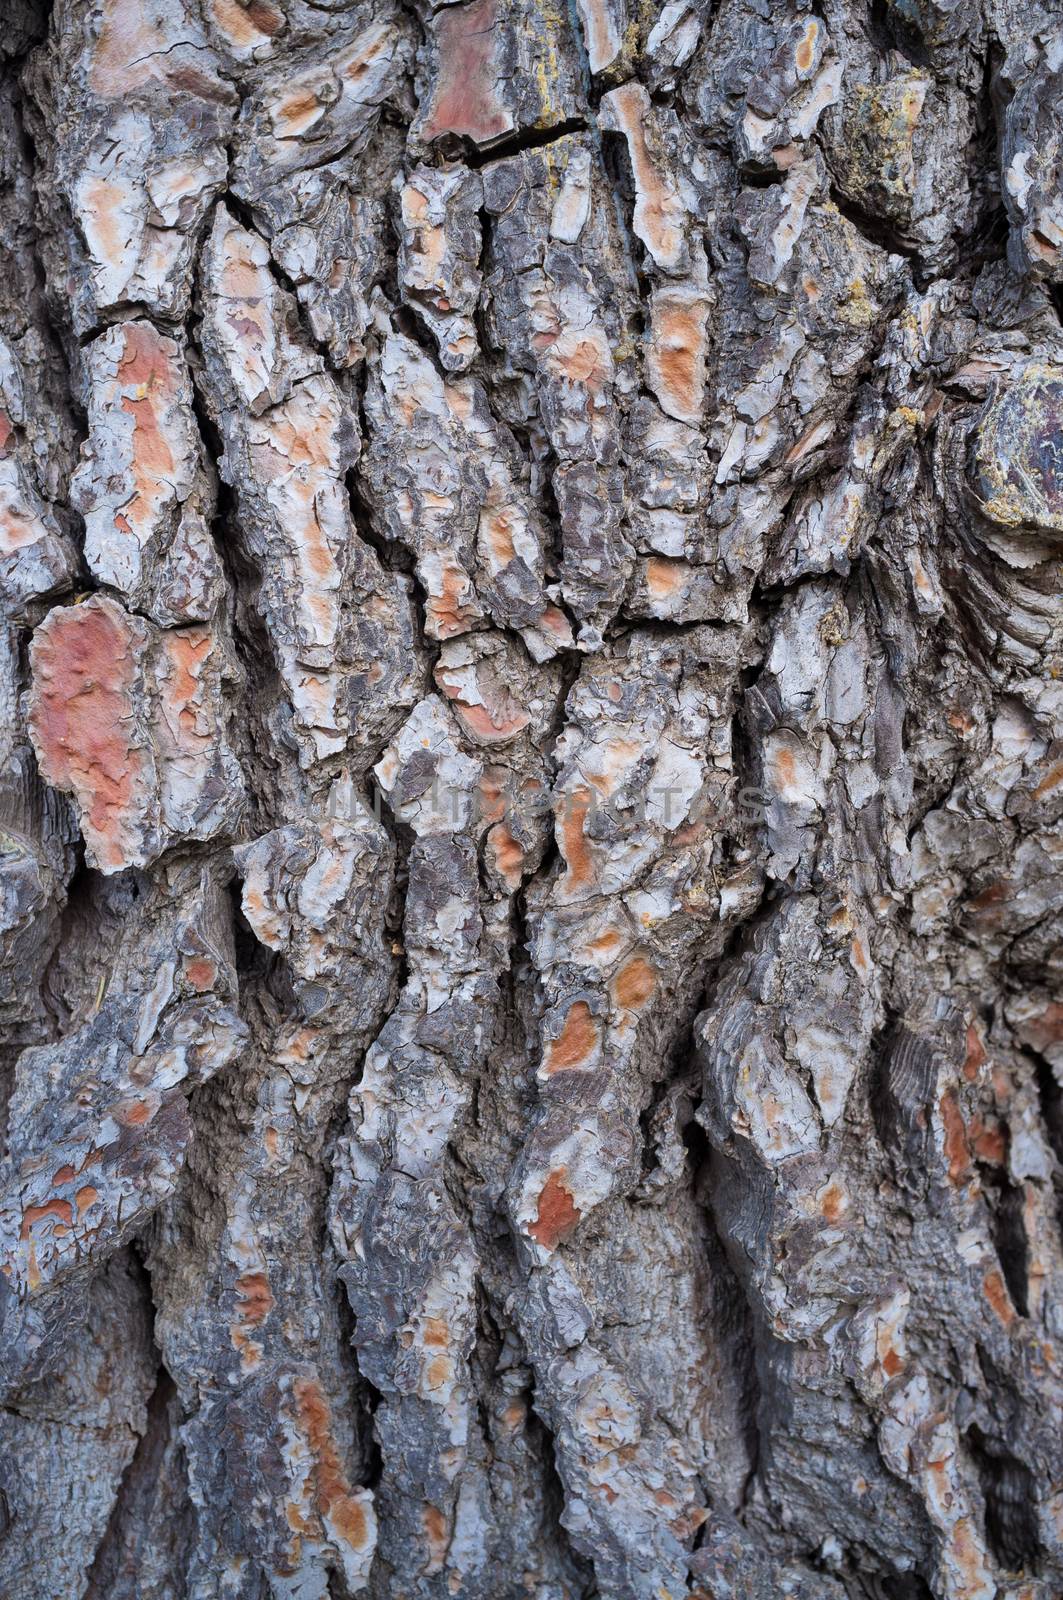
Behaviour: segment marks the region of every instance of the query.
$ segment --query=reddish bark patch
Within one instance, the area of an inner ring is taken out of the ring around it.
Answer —
[[[146,751],[134,740],[134,686],[137,674],[137,656],[145,638],[143,627],[107,598],[94,597],[82,605],[53,609],[35,633],[31,647],[33,681],[29,725],[43,776],[52,784],[75,795],[83,812],[83,826],[101,867],[114,871],[142,860],[141,840],[135,823],[150,779]]]
[[[506,507],[495,510],[484,510],[481,516],[481,525],[491,554],[499,568],[503,568],[515,559],[516,552],[513,536],[513,515]]]
[[[571,1233],[580,1219],[580,1213],[574,1204],[572,1194],[563,1181],[567,1174],[567,1169],[562,1167],[550,1173],[539,1197],[536,1221],[528,1226],[528,1234],[547,1250],[553,1250],[561,1240]]]
[[[189,746],[194,746],[196,739],[202,737],[197,726],[197,702],[200,698],[200,677],[204,663],[212,648],[212,637],[207,627],[183,630],[167,630],[163,639],[169,668],[164,689],[166,704],[171,713],[175,730]]]
[[[522,731],[530,723],[530,716],[506,690],[496,690],[492,701],[481,677],[477,683],[483,697],[479,702],[462,698],[463,683],[460,676],[438,669],[435,675],[438,686],[453,705],[458,718],[469,734],[479,742],[492,744],[506,742]]]
[[[446,565],[442,575],[442,592],[438,595],[428,593],[426,600],[426,610],[430,633],[441,641],[467,632],[471,622],[476,619],[477,612],[474,606],[466,606],[463,599],[468,589],[468,576],[462,569],[454,565]]]
[[[473,4],[448,6],[436,15],[433,25],[439,60],[436,88],[430,111],[423,128],[423,137],[427,142],[447,133],[468,137],[478,145],[496,138],[513,128],[513,119],[497,93],[501,75],[496,59],[496,30],[499,25],[495,0],[474,0]]]
[[[199,993],[204,993],[212,988],[216,979],[216,967],[213,961],[204,957],[196,957],[186,960],[184,967],[185,975],[191,987]]]

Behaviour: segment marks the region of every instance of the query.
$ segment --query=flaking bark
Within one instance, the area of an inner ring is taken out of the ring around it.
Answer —
[[[7,1600],[777,1600],[1053,1600],[1063,1592],[1063,832],[1063,144],[1063,29],[1057,8],[994,0],[576,2],[570,10],[512,0],[8,0],[0,44],[0,1062],[6,1120],[0,1188],[0,1594]]]

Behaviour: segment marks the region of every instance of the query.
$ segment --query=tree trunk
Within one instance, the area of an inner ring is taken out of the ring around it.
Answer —
[[[0,590],[3,594],[0,975],[6,1141],[0,1198],[0,1594],[7,1600],[679,1600],[1057,1600],[1063,1592],[1063,941],[1063,604],[1063,28],[1034,0],[577,1],[572,12],[520,0],[54,0],[7,0],[0,54]]]

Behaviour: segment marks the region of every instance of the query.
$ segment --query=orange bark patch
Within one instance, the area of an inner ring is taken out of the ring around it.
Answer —
[[[499,568],[505,567],[514,560],[516,554],[512,528],[513,520],[511,512],[506,507],[496,510],[484,510],[481,516],[481,524],[491,556]]]
[[[814,46],[819,27],[814,21],[810,21],[806,29],[805,34],[797,48],[795,54],[796,65],[801,73],[807,73],[811,68],[814,58]]]
[[[700,413],[704,398],[704,353],[707,306],[703,301],[692,304],[664,298],[655,310],[652,327],[651,362],[660,400],[667,411],[683,420],[695,421]]]
[[[970,1143],[977,1158],[987,1164],[999,1166],[1003,1165],[1006,1158],[1007,1145],[1006,1132],[1003,1124],[995,1121],[986,1125],[979,1116],[972,1120],[969,1130]]]
[[[603,0],[578,0],[578,7],[583,26],[589,68],[592,73],[600,72],[614,60],[620,48],[620,41],[616,21]]]
[[[311,126],[322,114],[323,106],[313,89],[303,89],[297,91],[272,109],[271,119],[278,138],[294,138]]]
[[[112,101],[143,89],[148,78],[166,82],[184,93],[206,99],[224,100],[226,92],[218,79],[183,62],[180,55],[172,53],[183,43],[191,45],[186,28],[174,21],[174,10],[153,5],[149,11],[144,0],[107,0],[102,9],[101,26],[92,59],[90,85],[95,96]]]
[[[498,24],[495,0],[474,0],[474,4],[449,6],[435,16],[433,29],[440,58],[435,95],[423,129],[423,137],[427,142],[447,133],[462,135],[480,143],[496,138],[513,127],[512,117],[498,97],[497,87],[501,74],[495,60],[496,31]]]
[[[992,1269],[983,1278],[983,1289],[986,1297],[995,1314],[1005,1326],[1009,1326],[1014,1322],[1016,1314],[1002,1276],[998,1270]]]
[[[776,752],[775,759],[776,788],[781,792],[791,791],[796,785],[796,766],[793,754],[789,749],[782,747]]]
[[[578,383],[595,393],[601,391],[610,375],[610,366],[608,349],[600,339],[582,338],[570,344],[568,340],[558,340],[557,363],[562,374],[573,382]]]
[[[882,1360],[882,1368],[890,1379],[898,1374],[903,1368],[903,1361],[892,1346],[886,1350]]]
[[[560,1168],[551,1172],[539,1196],[536,1221],[528,1226],[528,1234],[547,1250],[553,1250],[561,1240],[570,1234],[579,1221],[580,1213],[574,1204],[572,1194],[563,1182],[568,1169]]]
[[[489,824],[501,821],[505,810],[505,785],[508,774],[506,769],[497,767],[486,767],[478,786],[480,797],[480,814],[483,821]]]
[[[1002,913],[999,908],[1011,893],[1011,885],[1006,881],[1001,880],[991,885],[968,902],[966,910],[987,928],[998,927],[1002,921]]]
[[[196,708],[200,693],[200,677],[204,663],[212,649],[212,639],[207,627],[183,630],[167,630],[163,636],[169,667],[165,688],[166,705],[171,713],[173,725],[185,744],[193,745],[207,736],[199,730]]]
[[[449,1542],[447,1519],[439,1508],[429,1503],[424,1507],[423,1520],[429,1557],[428,1571],[439,1571],[444,1562]]]
[[[1032,791],[1032,799],[1039,799],[1058,788],[1063,782],[1063,762],[1057,762],[1051,766],[1046,774]]]
[[[28,1238],[32,1227],[39,1221],[50,1216],[57,1217],[68,1226],[73,1222],[73,1209],[69,1201],[54,1198],[41,1205],[27,1207],[23,1215],[19,1237],[23,1240]]]
[[[284,25],[284,15],[268,0],[212,0],[210,10],[216,24],[230,44],[238,48],[251,48],[267,41],[281,31]]]
[[[687,563],[658,557],[648,559],[646,566],[646,579],[649,592],[654,598],[661,599],[669,598],[683,587],[689,572]]]
[[[506,825],[499,823],[489,831],[487,842],[491,853],[493,865],[508,888],[515,889],[520,883],[524,859],[522,847]]]
[[[453,1375],[453,1366],[449,1356],[439,1355],[428,1365],[425,1375],[426,1386],[430,1390],[440,1389],[449,1383]]]
[[[235,1291],[240,1303],[238,1314],[241,1323],[246,1327],[256,1327],[262,1324],[273,1308],[274,1301],[266,1274],[261,1271],[244,1272],[235,1282]]]
[[[351,1548],[359,1550],[366,1548],[369,1535],[364,1507],[351,1490],[331,1435],[329,1406],[319,1384],[315,1379],[298,1379],[294,1386],[298,1419],[313,1459],[313,1483],[317,1509]]]
[[[470,623],[476,616],[475,608],[466,607],[462,598],[468,587],[468,577],[462,569],[454,565],[446,565],[442,575],[442,593],[438,595],[428,594],[426,601],[426,611],[431,633],[437,638],[444,640],[467,631]]]
[[[833,1224],[837,1222],[847,1209],[847,1198],[843,1189],[835,1180],[831,1180],[826,1186],[820,1197],[820,1206],[822,1214],[828,1223]]]
[[[68,1183],[75,1177],[75,1169],[70,1164],[65,1164],[58,1169],[53,1176],[52,1182],[56,1185]]]
[[[651,963],[642,956],[636,955],[620,969],[613,982],[613,993],[618,1004],[627,1009],[639,1010],[649,1001],[656,987],[656,973]]]
[[[526,1407],[519,1401],[512,1401],[505,1409],[502,1414],[501,1421],[508,1431],[513,1432],[522,1426],[526,1418]]]
[[[966,1033],[966,1052],[963,1067],[963,1073],[966,1080],[971,1081],[975,1078],[986,1059],[986,1051],[980,1033],[976,1024],[972,1022],[968,1027]]]
[[[965,1125],[956,1092],[950,1089],[942,1095],[939,1106],[945,1133],[944,1145],[948,1168],[948,1177],[953,1184],[958,1184],[966,1177],[970,1167],[970,1152],[967,1142]]]
[[[109,264],[120,262],[127,246],[126,231],[122,224],[122,212],[128,198],[128,191],[121,184],[98,178],[88,184],[85,191],[83,208],[85,233],[96,256]]]
[[[474,737],[485,743],[501,743],[513,738],[527,726],[530,720],[529,714],[520,708],[507,696],[507,704],[492,706],[467,702],[457,697],[453,689],[448,687],[445,674],[440,674],[438,681],[453,704],[460,720]]]
[[[547,1049],[545,1067],[547,1074],[551,1075],[559,1071],[571,1070],[580,1066],[592,1055],[598,1044],[598,1028],[585,1001],[576,1001],[570,1006],[560,1033]]]
[[[851,959],[854,970],[865,979],[870,973],[870,962],[866,945],[860,935],[854,935],[850,948]]]
[[[591,797],[588,789],[582,786],[562,798],[561,845],[567,868],[564,889],[568,892],[588,885],[594,881],[593,860],[591,848],[585,836],[584,829],[590,806]]]
[[[146,323],[126,324],[124,335],[124,353],[119,365],[119,381],[125,389],[137,389],[136,398],[125,392],[121,398],[121,409],[133,418],[133,457],[131,467],[135,492],[120,518],[128,532],[131,518],[135,530],[142,527],[147,538],[152,516],[167,492],[165,481],[173,474],[175,462],[171,444],[163,431],[164,401],[175,396],[179,384],[173,342],[165,339]]]
[[[85,1185],[78,1189],[75,1196],[75,1201],[79,1215],[88,1210],[99,1198],[99,1191],[93,1185]]]
[[[1063,1003],[1052,1002],[1035,1018],[1024,1022],[1022,1032],[1023,1038],[1037,1050],[1043,1052],[1063,1040]]]
[[[119,1121],[128,1126],[141,1127],[151,1119],[152,1109],[148,1102],[140,1100],[123,1102],[116,1110],[116,1116]]]

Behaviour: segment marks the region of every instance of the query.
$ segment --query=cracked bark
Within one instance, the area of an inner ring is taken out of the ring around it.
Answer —
[[[0,1079],[6,1112],[0,1192],[0,1593],[8,1600],[438,1600],[678,1600],[1052,1600],[1063,1591],[1063,993],[1063,640],[1059,588],[1063,511],[1063,36],[1056,11],[999,0],[673,4],[257,0],[11,0],[0,45],[0,883]]]

